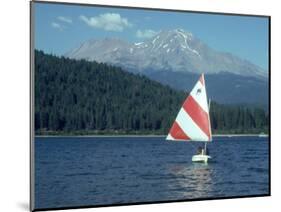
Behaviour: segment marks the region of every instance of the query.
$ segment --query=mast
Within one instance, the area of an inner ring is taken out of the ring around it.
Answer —
[[[210,121],[210,117],[209,116],[209,120],[210,132],[210,142],[212,140],[211,127]],[[207,142],[205,142],[204,149],[204,153],[207,154]],[[208,106],[209,112],[210,114],[210,111],[211,99],[209,99]]]
[[[209,112],[208,121],[209,119],[209,127],[210,125],[209,129],[210,137],[210,141],[212,141],[212,134],[211,127],[210,114],[210,113],[211,99],[209,98],[208,106]]]
[[[205,142],[204,149],[204,154],[207,155],[207,142]]]

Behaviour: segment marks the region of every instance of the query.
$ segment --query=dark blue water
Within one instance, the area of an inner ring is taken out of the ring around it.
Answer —
[[[208,145],[213,160],[207,164],[192,164],[191,158],[200,143],[174,142],[165,141],[163,137],[145,138],[141,137],[133,138],[126,137],[86,138],[70,137],[66,138],[35,138],[35,208],[70,207],[92,205],[159,201],[201,198],[241,196],[250,195],[264,195],[269,193],[268,146],[268,138],[250,137],[228,137],[214,138],[213,142]]]

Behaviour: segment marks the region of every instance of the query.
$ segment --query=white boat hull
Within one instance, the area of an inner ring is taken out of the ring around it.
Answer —
[[[210,158],[211,160],[211,156],[207,155],[204,155],[200,154],[198,155],[194,155],[192,158],[192,162],[202,162],[207,163]]]

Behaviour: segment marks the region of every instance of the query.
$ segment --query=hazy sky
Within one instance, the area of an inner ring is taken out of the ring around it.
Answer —
[[[43,50],[47,53],[52,53],[57,55],[61,55],[85,41],[93,38],[116,37],[132,42],[138,42],[149,38],[161,30],[180,28],[193,33],[193,35],[200,39],[215,50],[229,52],[241,58],[246,59],[266,70],[268,69],[268,19],[261,17],[231,16],[180,12],[175,12],[144,10],[138,10],[114,8],[96,7],[57,4],[35,3],[35,48]]]

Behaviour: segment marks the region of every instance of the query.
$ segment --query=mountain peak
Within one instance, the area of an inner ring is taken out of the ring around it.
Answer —
[[[172,30],[176,33],[182,35],[186,37],[192,38],[193,36],[193,34],[192,33],[179,28],[179,29]]]
[[[134,44],[137,49],[146,48],[148,51],[158,53],[156,54],[162,53],[165,55],[169,54],[170,56],[172,52],[178,53],[182,50],[182,54],[189,54],[195,56],[200,57],[200,55],[198,51],[194,48],[193,47],[194,41],[192,33],[185,31],[182,29],[173,29],[171,30],[163,30],[151,38],[142,42]]]
[[[193,34],[189,32],[185,31],[182,29],[174,29],[170,30],[163,30],[161,31],[153,37],[152,36],[152,40],[158,39],[163,40],[172,40],[185,41],[189,41],[193,39]]]

